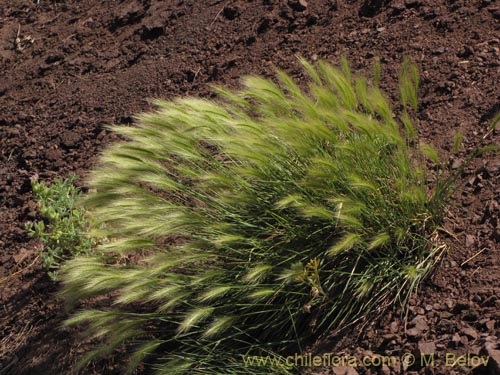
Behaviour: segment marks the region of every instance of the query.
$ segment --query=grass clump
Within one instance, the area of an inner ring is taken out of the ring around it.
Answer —
[[[40,256],[43,267],[48,270],[48,274],[52,280],[57,281],[59,268],[65,260],[81,255],[90,254],[92,249],[97,245],[97,241],[86,234],[91,226],[86,209],[76,204],[81,193],[74,183],[77,176],[71,175],[66,180],[57,179],[50,185],[40,182],[36,176],[32,179],[31,183],[37,204],[43,219],[25,224],[30,236],[38,239],[42,245]]]
[[[156,102],[158,111],[140,115],[138,127],[114,126],[114,131],[128,139],[107,149],[89,184],[95,190],[85,201],[102,228],[98,233],[111,240],[99,248],[106,255],[73,261],[66,266],[65,292],[70,301],[110,293],[115,302],[109,309],[80,311],[68,323],[88,322],[90,332],[105,339],[103,345],[86,359],[105,354],[127,341],[136,347],[130,368],[152,353],[157,374],[270,374],[294,372],[285,355],[302,351],[304,339],[344,326],[400,300],[402,304],[435,263],[443,248],[430,239],[442,219],[443,205],[450,188],[449,183],[430,183],[411,117],[417,105],[418,74],[415,67],[406,61],[401,71],[401,118],[396,118],[389,103],[375,82],[351,74],[346,60],[340,70],[322,61],[316,68],[302,60],[311,82],[305,92],[284,72],[277,72],[277,83],[255,76],[246,78],[241,91],[217,90],[223,99],[216,101],[190,98]],[[251,369],[241,356],[272,355],[272,365]],[[135,262],[123,262],[124,256],[132,254]],[[423,151],[434,153],[427,145]]]

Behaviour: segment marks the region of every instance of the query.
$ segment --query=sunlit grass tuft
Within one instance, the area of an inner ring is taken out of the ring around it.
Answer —
[[[345,59],[339,69],[321,61],[317,67],[301,61],[312,79],[306,92],[283,72],[278,72],[277,83],[260,77],[246,77],[242,91],[217,90],[222,98],[217,101],[189,98],[157,102],[157,112],[140,115],[138,127],[113,126],[114,131],[128,139],[107,149],[89,184],[94,191],[86,199],[100,233],[111,241],[101,247],[105,257],[75,260],[66,266],[65,292],[70,301],[110,293],[115,303],[106,310],[81,311],[67,323],[89,322],[90,332],[107,340],[95,354],[104,354],[125,342],[138,346],[130,367],[150,356],[158,374],[261,374],[290,373],[281,356],[300,351],[305,339],[354,322],[397,302],[402,304],[438,259],[444,248],[431,239],[440,221],[451,181],[429,184],[422,151],[433,160],[437,155],[429,145],[419,149],[412,115],[417,107],[418,70],[406,60],[400,74],[402,114],[398,119],[380,89],[368,79],[353,75]],[[241,355],[273,355],[281,365],[255,369],[247,368]],[[140,261],[126,265],[118,258],[131,254]]]

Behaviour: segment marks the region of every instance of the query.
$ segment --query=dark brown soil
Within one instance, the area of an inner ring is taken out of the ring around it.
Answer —
[[[56,294],[58,288],[41,269],[36,242],[28,240],[23,223],[38,217],[28,179],[37,173],[43,181],[74,172],[81,177],[91,168],[99,151],[114,138],[102,126],[112,123],[131,123],[133,114],[150,109],[149,99],[185,95],[208,96],[211,84],[237,85],[241,75],[252,73],[271,75],[275,66],[300,79],[301,73],[296,54],[313,61],[321,58],[336,64],[343,53],[356,69],[369,71],[376,57],[384,63],[383,84],[393,98],[397,95],[396,85],[397,69],[406,53],[418,64],[422,77],[419,117],[419,134],[447,156],[457,130],[464,133],[463,155],[482,142],[491,119],[500,108],[500,4],[495,0],[366,0],[275,0],[119,0],[107,1],[89,0],[1,0],[0,13],[0,374],[74,374],[74,364],[90,343],[81,341],[75,331],[59,328],[67,314]],[[435,366],[397,366],[313,369],[315,373],[408,374],[500,374],[500,226],[500,158],[492,154],[474,162],[460,180],[440,236],[450,247],[450,252],[432,278],[419,289],[406,320],[395,311],[373,325],[338,336],[332,335],[313,347],[314,352],[356,356],[391,355],[399,358],[406,353],[435,353]],[[117,355],[84,368],[80,374],[122,374],[122,355]],[[490,356],[488,368],[467,365],[445,366],[446,353]],[[499,131],[490,134],[487,141],[499,143]],[[452,161],[456,168],[462,159]]]

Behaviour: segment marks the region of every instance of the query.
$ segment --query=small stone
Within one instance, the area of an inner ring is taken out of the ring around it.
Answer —
[[[399,330],[399,326],[398,322],[394,321],[390,323],[389,328],[390,332],[395,333],[397,333]]]
[[[370,350],[364,350],[363,353],[363,357],[373,357],[374,355],[374,353]]]
[[[467,336],[472,339],[477,339],[478,337],[478,333],[471,327],[466,327],[460,331],[465,334]]]
[[[421,315],[417,315],[410,323],[411,324],[413,324],[415,328],[419,329],[420,331],[424,331],[428,330],[428,325],[425,317]]]
[[[445,303],[448,308],[448,309],[452,309],[454,306],[453,302],[450,298],[446,298],[445,301]]]
[[[98,134],[96,138],[99,140],[103,140],[107,134],[106,130],[101,130]]]
[[[390,7],[395,11],[398,13],[402,12],[406,7],[403,0],[395,0],[390,2]]]
[[[498,338],[495,336],[488,336],[483,340],[485,341],[484,348],[488,350],[492,349],[493,350],[497,349],[497,344]]]
[[[495,320],[490,320],[485,323],[486,328],[490,331],[490,332],[494,330],[495,328]]]
[[[383,365],[380,370],[380,373],[383,375],[390,375],[391,373],[391,371],[389,367],[385,365]]]
[[[45,151],[45,156],[48,160],[55,161],[63,158],[61,149],[50,149]]]
[[[303,11],[307,9],[308,4],[306,0],[289,0],[288,3],[289,6],[293,9],[297,11]]]
[[[395,339],[397,339],[397,335],[394,333],[390,333],[388,334],[382,335],[382,337],[386,342],[390,342]]]
[[[38,208],[36,203],[30,200],[31,201],[28,201],[25,207],[26,213],[27,218],[31,219],[35,219],[37,214],[37,208]]]
[[[467,234],[469,235],[466,235],[466,247],[469,248],[473,247],[474,243],[475,245],[476,240],[475,236],[471,235]]]
[[[72,148],[76,146],[80,140],[80,136],[79,135],[75,133],[70,131],[65,131],[61,136],[61,144],[66,147],[68,148]]]
[[[433,310],[438,311],[444,310],[443,305],[442,305],[438,303],[434,303],[432,306]]]
[[[435,343],[433,342],[419,342],[418,347],[418,354],[421,355],[427,355],[435,353],[436,347]]]
[[[411,328],[406,331],[406,334],[411,337],[420,337],[422,335],[422,331],[420,329],[416,328]]]

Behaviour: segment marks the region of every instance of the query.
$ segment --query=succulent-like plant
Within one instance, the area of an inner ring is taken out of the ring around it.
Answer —
[[[286,355],[302,350],[305,339],[344,326],[406,298],[437,261],[444,248],[431,239],[442,217],[443,206],[451,181],[430,183],[411,117],[417,106],[418,71],[406,60],[400,75],[401,110],[398,119],[376,82],[352,75],[345,59],[340,70],[321,61],[316,68],[305,61],[301,61],[311,80],[307,90],[302,90],[286,73],[277,72],[278,83],[255,76],[246,78],[242,91],[216,89],[223,99],[217,101],[189,98],[156,102],[157,112],[140,115],[137,126],[113,126],[113,130],[127,140],[114,145],[104,153],[99,168],[93,172],[90,185],[94,191],[85,200],[108,242],[100,246],[103,256],[77,259],[66,266],[64,293],[70,302],[91,296],[108,294],[115,302],[106,309],[79,311],[68,323],[88,322],[90,331],[105,341],[87,360],[127,343],[137,345],[129,367],[133,367],[150,354],[158,374],[252,374],[241,355],[273,355],[275,365],[257,370],[261,374],[288,373],[294,371],[285,360]],[[423,147],[429,156],[435,155],[432,147]]]
[[[74,184],[76,176],[70,175],[66,180],[57,179],[50,185],[40,182],[37,175],[31,179],[31,184],[41,215],[45,219],[27,223],[26,228],[30,236],[38,239],[42,246],[40,253],[42,264],[53,281],[58,281],[58,269],[64,261],[77,256],[90,254],[97,244],[96,239],[88,236],[87,232],[91,225],[85,209],[76,205],[81,192]]]

